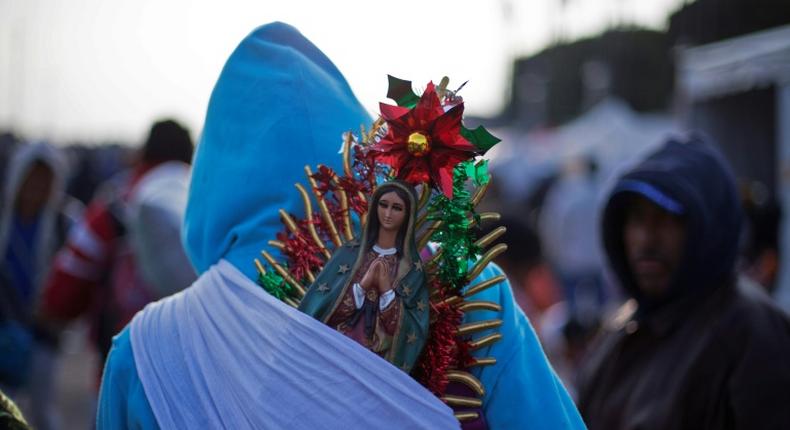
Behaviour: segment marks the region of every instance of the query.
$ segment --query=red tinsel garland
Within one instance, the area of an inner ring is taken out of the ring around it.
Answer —
[[[298,223],[300,232],[297,234],[281,232],[277,234],[277,239],[285,244],[285,246],[282,252],[287,259],[289,271],[294,278],[301,281],[306,278],[307,271],[312,271],[320,269],[323,265],[323,261],[318,256],[320,252],[320,248],[313,241],[309,240],[304,226],[305,220]]]
[[[434,279],[431,290],[439,291],[438,297],[431,305],[432,312],[429,338],[425,346],[416,366],[415,378],[423,385],[439,397],[444,394],[448,384],[447,373],[450,368],[466,368],[473,362],[468,341],[459,337],[456,332],[463,319],[463,312],[456,307],[443,301],[447,296],[447,287],[441,284],[438,279]]]

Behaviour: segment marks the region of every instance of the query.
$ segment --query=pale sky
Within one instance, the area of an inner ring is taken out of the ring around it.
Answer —
[[[685,0],[400,0],[385,2],[374,0],[197,1],[179,0],[0,0],[0,129],[10,127],[27,137],[52,139],[60,143],[76,138],[95,142],[112,138],[139,144],[153,119],[170,115],[185,122],[198,136],[211,90],[227,57],[246,34],[259,25],[278,20],[294,25],[328,55],[344,73],[361,102],[374,114],[386,98],[387,74],[413,81],[418,88],[447,74],[452,86],[469,81],[462,93],[468,114],[493,115],[503,107],[513,58],[539,50],[558,37],[569,39],[595,34],[616,23],[634,23],[658,29],[665,28],[667,15]]]

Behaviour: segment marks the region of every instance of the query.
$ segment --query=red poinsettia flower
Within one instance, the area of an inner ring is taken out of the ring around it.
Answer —
[[[371,147],[372,155],[376,161],[390,166],[397,171],[397,178],[412,184],[428,183],[436,185],[447,197],[452,198],[452,187],[453,171],[458,163],[474,157],[479,150],[461,135],[461,122],[463,111],[463,102],[445,112],[432,82],[431,82],[414,108],[409,108],[384,104],[380,104],[381,114],[388,124],[388,133],[378,143]]]

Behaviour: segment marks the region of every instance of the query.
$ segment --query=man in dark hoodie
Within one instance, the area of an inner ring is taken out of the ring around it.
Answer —
[[[737,278],[735,267],[742,217],[731,171],[722,156],[698,135],[679,140],[671,139],[617,181],[604,207],[602,236],[612,270],[631,299],[606,328],[589,355],[579,377],[579,407],[585,421],[591,429],[790,429],[790,320],[761,291]]]

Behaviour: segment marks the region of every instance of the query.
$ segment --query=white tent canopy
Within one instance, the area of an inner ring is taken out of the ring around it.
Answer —
[[[671,134],[679,132],[680,126],[671,116],[662,114],[642,114],[635,112],[624,102],[615,98],[607,98],[567,124],[553,129],[533,131],[520,135],[514,135],[506,129],[495,132],[505,137],[504,141],[490,152],[492,169],[497,172],[497,181],[501,184],[503,193],[513,198],[526,198],[537,181],[558,171],[566,160],[582,157],[592,157],[600,167],[601,179],[609,178],[621,165],[633,159]]]

